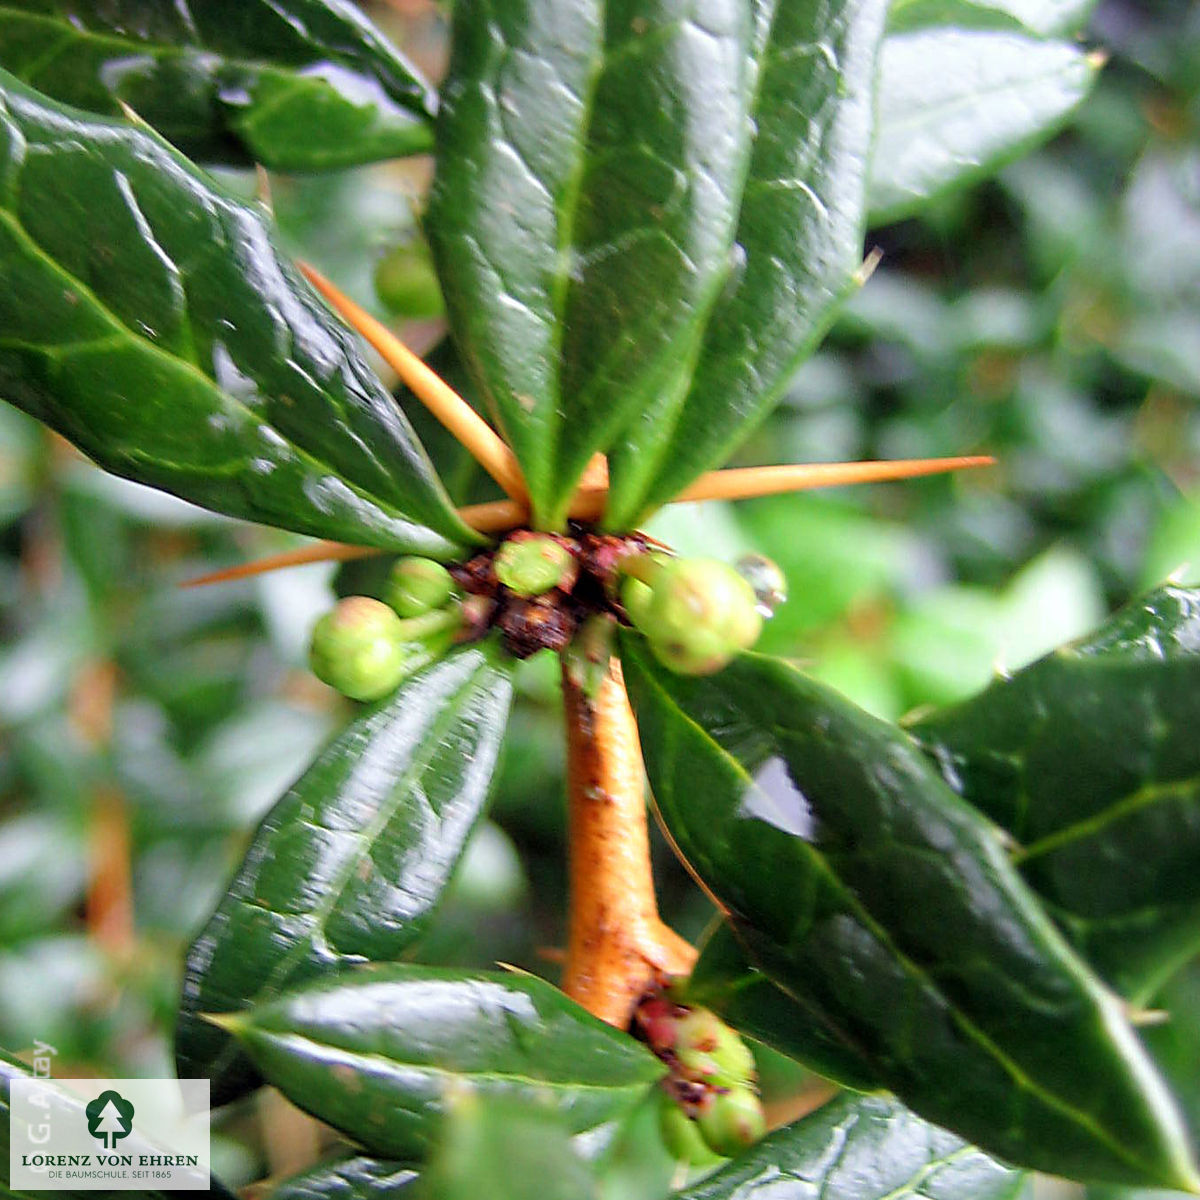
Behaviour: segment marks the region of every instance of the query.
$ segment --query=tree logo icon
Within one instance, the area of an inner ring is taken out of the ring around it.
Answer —
[[[85,1109],[89,1133],[101,1141],[106,1149],[113,1150],[117,1141],[131,1134],[134,1114],[134,1105],[112,1089],[103,1092],[88,1104]]]

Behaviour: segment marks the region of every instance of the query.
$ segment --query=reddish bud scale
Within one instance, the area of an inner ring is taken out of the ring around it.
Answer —
[[[626,556],[645,552],[648,543],[642,535],[623,537],[576,532],[570,535],[546,534],[517,529],[497,549],[481,552],[465,562],[447,568],[457,587],[465,594],[464,641],[480,637],[493,627],[501,632],[507,651],[521,659],[544,649],[560,651],[568,646],[581,626],[596,614],[624,616],[616,601],[616,564]],[[534,569],[543,556],[554,568],[554,586],[530,595],[523,569],[530,564],[517,551],[533,546]]]

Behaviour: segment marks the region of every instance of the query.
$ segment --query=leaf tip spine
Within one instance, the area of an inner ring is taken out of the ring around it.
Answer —
[[[118,99],[117,102],[124,118],[131,124],[137,127],[145,129],[152,129],[152,126],[133,109],[127,102],[122,99]]]
[[[873,247],[853,274],[853,284],[857,288],[864,286],[875,272],[884,257],[884,253],[881,247]]]
[[[247,1023],[247,1015],[239,1012],[225,1012],[223,1013],[201,1013],[197,1014],[201,1020],[216,1026],[229,1033],[236,1035],[244,1029]]]

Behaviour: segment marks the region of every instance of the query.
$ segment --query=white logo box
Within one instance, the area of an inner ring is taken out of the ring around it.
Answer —
[[[10,1079],[9,1186],[14,1190],[207,1190],[210,1186],[210,1128],[209,1083],[207,1079],[115,1079],[17,1078]]]

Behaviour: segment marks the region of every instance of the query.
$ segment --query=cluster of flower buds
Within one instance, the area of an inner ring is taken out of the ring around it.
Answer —
[[[736,654],[754,645],[761,632],[764,615],[769,615],[783,598],[783,579],[776,566],[767,559],[753,560],[754,579],[742,570],[709,558],[675,558],[647,553],[624,561],[619,566],[625,577],[621,589],[621,600],[631,623],[645,634],[653,653],[665,667],[684,675],[707,675],[723,669]]]
[[[663,1084],[660,1100],[660,1128],[668,1149],[680,1160],[696,1166],[710,1165],[721,1158],[731,1158],[759,1140],[765,1132],[765,1118],[757,1092],[754,1058],[738,1034],[707,1009],[686,1006],[673,999],[669,989],[644,999],[635,1013],[634,1026],[654,1052],[670,1067],[670,1074]]]
[[[525,658],[545,648],[559,652],[567,648],[588,612],[596,588],[585,586],[578,590],[585,575],[590,581],[596,543],[605,540],[591,535],[579,538],[517,529],[493,551],[485,551],[452,569],[466,594],[476,636],[491,628],[498,630],[506,650],[516,658]]]
[[[521,659],[546,648],[560,653],[570,647],[576,660],[607,670],[612,627],[624,617],[645,634],[654,653],[670,670],[694,675],[714,673],[757,640],[763,621],[784,598],[784,581],[777,567],[766,558],[743,559],[736,568],[712,559],[675,558],[658,551],[641,535],[616,536],[583,532],[565,536],[517,529],[496,547],[448,567],[427,558],[403,557],[395,563],[378,600],[364,595],[345,598],[316,624],[309,659],[316,676],[356,700],[375,700],[395,689],[404,678],[444,654],[455,641],[471,641],[496,629],[509,653]]]
[[[365,701],[380,698],[396,688],[404,678],[445,654],[465,623],[454,580],[445,567],[427,558],[402,558],[396,561],[385,585],[383,601],[364,596],[351,596],[343,599],[317,622],[312,635],[309,660],[317,677],[350,698]]]

